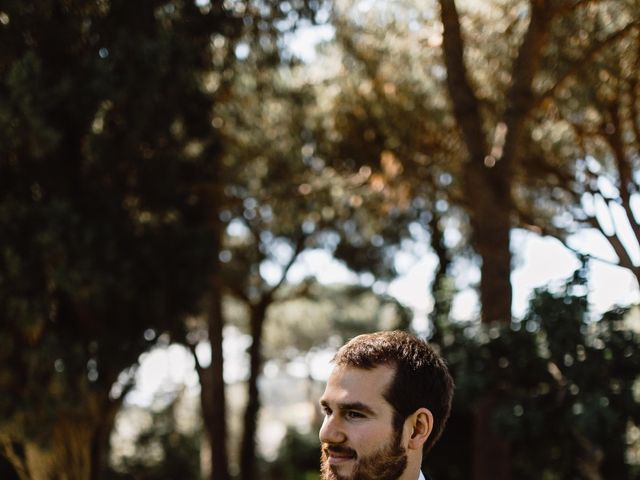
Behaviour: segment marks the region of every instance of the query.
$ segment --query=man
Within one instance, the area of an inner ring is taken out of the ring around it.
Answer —
[[[344,345],[335,356],[333,369],[320,402],[325,415],[319,436],[322,443],[321,480],[426,480],[420,469],[423,457],[441,435],[450,412],[454,384],[445,363],[426,342],[404,332],[394,331],[360,335]]]

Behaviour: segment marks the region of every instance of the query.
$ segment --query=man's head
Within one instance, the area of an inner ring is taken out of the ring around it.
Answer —
[[[360,480],[373,479],[380,480],[415,479],[424,453],[428,451],[441,434],[450,411],[453,389],[453,382],[443,361],[426,342],[402,331],[375,333],[356,337],[342,347],[334,359],[335,367],[330,376],[321,403],[326,416],[319,435],[323,444],[322,459],[322,480]]]

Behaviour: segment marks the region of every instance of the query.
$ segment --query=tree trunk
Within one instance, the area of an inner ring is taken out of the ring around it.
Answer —
[[[511,262],[510,242],[511,212],[511,200],[508,181],[503,170],[503,165],[497,164],[491,169],[476,162],[468,166],[465,185],[471,208],[470,213],[472,226],[473,244],[482,261],[481,270],[480,299],[482,310],[482,323],[498,322],[503,324],[511,322],[511,311],[512,291],[510,282]],[[486,397],[479,399],[477,407],[474,412],[473,480],[511,480],[511,459],[509,445],[491,429],[491,420],[494,410],[493,394],[488,393]]]
[[[438,258],[438,266],[435,273],[431,288],[431,294],[434,300],[434,305],[430,317],[433,329],[432,340],[439,342],[443,340],[442,335],[446,328],[450,318],[454,291],[449,272],[451,261],[450,255],[444,239],[444,232],[441,223],[441,216],[433,209],[429,226],[431,247]]]
[[[250,374],[248,384],[248,392],[247,403],[244,416],[244,429],[241,447],[240,463],[241,480],[255,480],[256,476],[256,439],[258,415],[260,408],[260,399],[258,387],[258,380],[261,373],[263,364],[262,353],[262,340],[265,318],[269,300],[265,298],[259,303],[251,307],[251,314],[250,325],[252,340],[250,348]]]
[[[465,188],[466,196],[469,200],[469,211],[472,228],[472,243],[481,260],[480,302],[482,310],[481,316],[483,324],[497,322],[504,324],[511,321],[512,290],[510,281],[511,265],[510,236],[512,207],[508,166],[504,160],[499,162],[492,167],[485,166],[483,159],[475,158],[467,166],[465,174]]]
[[[209,315],[209,340],[211,347],[211,362],[210,367],[199,369],[201,389],[201,401],[203,420],[211,450],[211,480],[230,480],[228,465],[225,386],[223,374],[223,356],[222,347],[224,323],[223,319],[221,282],[217,273],[213,273],[211,280]]]
[[[108,460],[110,449],[110,440],[114,425],[116,416],[120,409],[126,393],[124,393],[115,401],[110,401],[101,413],[99,423],[93,437],[91,445],[91,480],[99,480],[103,478],[108,466]]]
[[[39,442],[32,440],[25,441],[14,437],[3,436],[2,441],[3,453],[10,462],[21,480],[48,480],[52,479],[67,480],[87,480],[91,479],[92,455],[92,441],[95,434],[95,428],[90,421],[60,418],[54,426],[49,437],[46,442]]]
[[[493,414],[495,405],[495,400],[491,394],[478,401],[475,412],[473,458],[473,479],[478,480],[506,480],[511,479],[510,445],[501,438],[495,433],[491,427],[491,418]]]
[[[472,233],[471,243],[481,259],[481,272],[480,297],[483,324],[497,321],[509,322],[511,318],[512,291],[510,282],[511,256],[509,245],[512,205],[510,189],[510,169],[511,157],[497,159],[500,155],[489,148],[479,103],[468,77],[464,59],[464,45],[458,12],[454,0],[440,0],[443,29],[443,47],[444,59],[447,70],[447,87],[452,101],[455,118],[464,140],[468,155],[463,182],[467,201],[467,209],[471,219]],[[507,132],[509,139],[517,132]]]
[[[106,471],[110,437],[114,424],[116,415],[120,408],[122,398],[112,401],[105,398],[100,400],[98,395],[90,395],[84,407],[79,405],[77,409],[85,413],[68,414],[60,413],[48,434],[35,439],[24,435],[19,430],[5,433],[0,432],[0,451],[12,465],[20,480],[97,480]]]
[[[464,177],[464,188],[472,229],[471,243],[481,259],[480,301],[482,308],[482,323],[510,323],[511,317],[512,291],[510,281],[511,266],[510,233],[513,204],[511,194],[512,169],[523,143],[526,121],[535,102],[532,87],[534,77],[538,70],[549,33],[551,20],[554,11],[549,0],[537,0],[530,3],[530,22],[512,67],[512,82],[507,93],[507,100],[503,120],[497,124],[493,144],[489,145],[489,136],[482,117],[479,102],[468,76],[464,60],[465,47],[455,0],[439,0],[443,30],[443,51],[447,74],[447,86],[453,105],[454,116],[462,134],[468,154]],[[473,480],[509,480],[511,476],[511,464],[508,445],[491,430],[491,420],[494,402],[491,392],[479,400],[476,412]]]
[[[212,273],[209,280],[208,311],[208,335],[211,351],[211,364],[205,368],[199,365],[194,346],[192,349],[201,386],[201,406],[203,421],[210,449],[211,470],[210,475],[211,480],[230,480],[227,444],[226,401],[224,377],[223,340],[224,317],[222,304],[223,292],[223,281],[221,277],[221,267],[218,255],[222,247],[224,227],[219,217],[220,206],[222,202],[223,195],[219,179],[215,177],[204,184],[201,192],[208,209],[208,222],[213,236],[211,248],[213,253]],[[211,172],[217,172],[222,168],[219,164],[217,154],[211,160]]]
[[[444,60],[447,71],[447,87],[452,101],[454,116],[459,127],[468,153],[463,182],[472,229],[471,243],[481,260],[480,304],[482,309],[481,318],[483,323],[499,322],[506,323],[511,320],[512,291],[510,281],[511,266],[510,235],[512,207],[510,177],[512,156],[508,155],[504,159],[501,146],[489,146],[479,103],[471,84],[464,61],[464,44],[458,11],[454,0],[440,0],[441,16],[443,27],[443,47]],[[490,425],[493,402],[490,394],[478,401],[479,406],[475,413],[473,480],[511,480],[511,462],[508,445],[492,432]],[[512,141],[521,132],[517,131],[507,131],[507,140]],[[506,113],[509,121],[520,111],[512,110]]]

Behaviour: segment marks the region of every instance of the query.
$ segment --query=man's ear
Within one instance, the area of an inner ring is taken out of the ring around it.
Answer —
[[[420,408],[409,417],[411,435],[409,439],[408,448],[422,451],[423,446],[433,430],[433,415],[429,409],[425,408]]]

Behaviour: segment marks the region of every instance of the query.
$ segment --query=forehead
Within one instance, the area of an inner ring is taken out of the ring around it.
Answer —
[[[334,403],[365,403],[372,406],[382,408],[390,405],[384,397],[392,381],[395,371],[393,367],[385,365],[381,365],[371,369],[364,369],[346,366],[335,366],[330,375],[321,401],[329,404]]]

